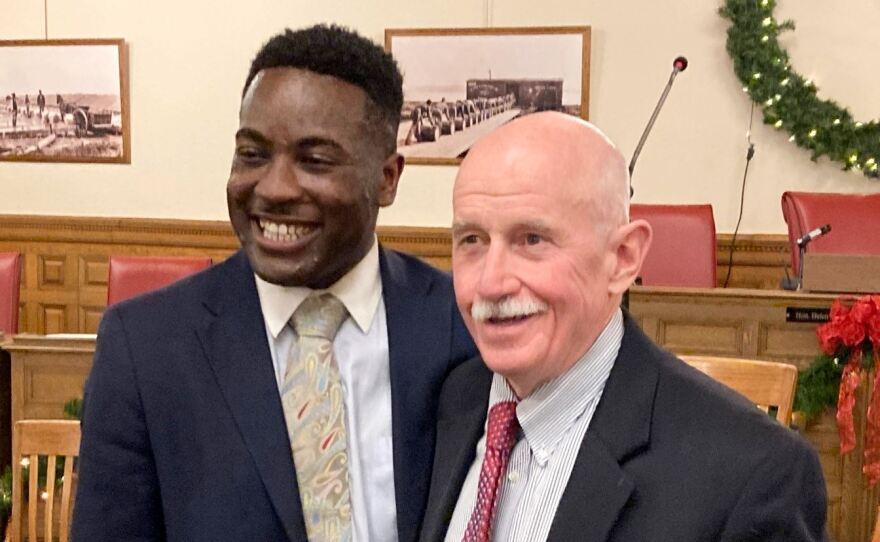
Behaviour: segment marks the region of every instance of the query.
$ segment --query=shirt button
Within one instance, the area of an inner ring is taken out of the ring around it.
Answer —
[[[508,474],[507,478],[510,483],[517,483],[520,477],[518,471],[512,471]]]

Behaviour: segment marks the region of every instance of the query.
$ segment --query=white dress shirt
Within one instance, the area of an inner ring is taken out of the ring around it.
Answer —
[[[539,542],[547,539],[558,506],[572,471],[584,437],[620,348],[623,335],[622,312],[618,309],[590,349],[564,374],[540,386],[517,404],[517,417],[522,428],[521,437],[512,450],[506,471],[503,475],[491,533],[493,541],[514,542]],[[475,504],[479,475],[485,452],[485,427],[484,434],[477,445],[476,457],[470,468],[459,496],[445,541],[461,542]],[[495,373],[490,390],[489,409],[499,402],[517,399],[504,378]]]
[[[342,324],[333,342],[334,355],[339,367],[345,404],[353,535],[354,542],[397,541],[396,511],[393,464],[391,393],[388,336],[379,265],[378,243],[375,238],[371,250],[354,268],[326,290],[341,300],[351,315]],[[296,308],[313,291],[303,287],[286,287],[270,283],[255,277],[279,391],[283,383],[290,350],[295,342],[296,334],[288,322]]]

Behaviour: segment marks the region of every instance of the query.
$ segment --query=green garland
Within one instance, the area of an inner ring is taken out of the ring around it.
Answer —
[[[811,159],[816,162],[822,155],[842,164],[844,170],[857,170],[872,178],[880,177],[880,123],[876,120],[865,122],[855,122],[849,111],[835,102],[818,98],[816,84],[791,70],[788,53],[779,45],[778,36],[785,31],[794,29],[794,23],[789,20],[778,23],[773,15],[776,0],[725,0],[724,7],[719,9],[719,14],[731,21],[726,48],[734,63],[734,70],[750,97],[763,108],[764,122],[779,129],[784,128],[791,134],[790,140],[811,151]]]
[[[811,419],[826,409],[837,404],[843,365],[836,356],[823,355],[817,357],[810,366],[799,371],[796,393],[794,403],[794,410],[804,412],[807,419]]]
[[[803,411],[809,419],[826,409],[837,405],[841,378],[845,361],[849,359],[852,349],[842,345],[834,356],[824,354],[818,355],[810,366],[799,371],[794,407],[794,411]],[[874,369],[874,353],[873,344],[866,339],[861,347],[862,353],[860,367],[867,373]]]

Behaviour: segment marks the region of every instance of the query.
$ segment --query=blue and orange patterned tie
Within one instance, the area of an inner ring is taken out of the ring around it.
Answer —
[[[310,542],[351,541],[352,533],[347,442],[345,423],[345,408],[339,370],[333,355],[332,342],[340,326],[348,314],[342,302],[330,293],[308,296],[295,311],[290,322],[297,334],[297,339],[291,350],[281,394],[284,414],[292,448],[307,535]]]

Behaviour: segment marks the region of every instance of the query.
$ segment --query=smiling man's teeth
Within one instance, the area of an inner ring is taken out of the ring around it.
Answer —
[[[278,223],[263,219],[259,219],[259,223],[263,237],[270,240],[279,241],[294,241],[314,230],[313,226]]]

